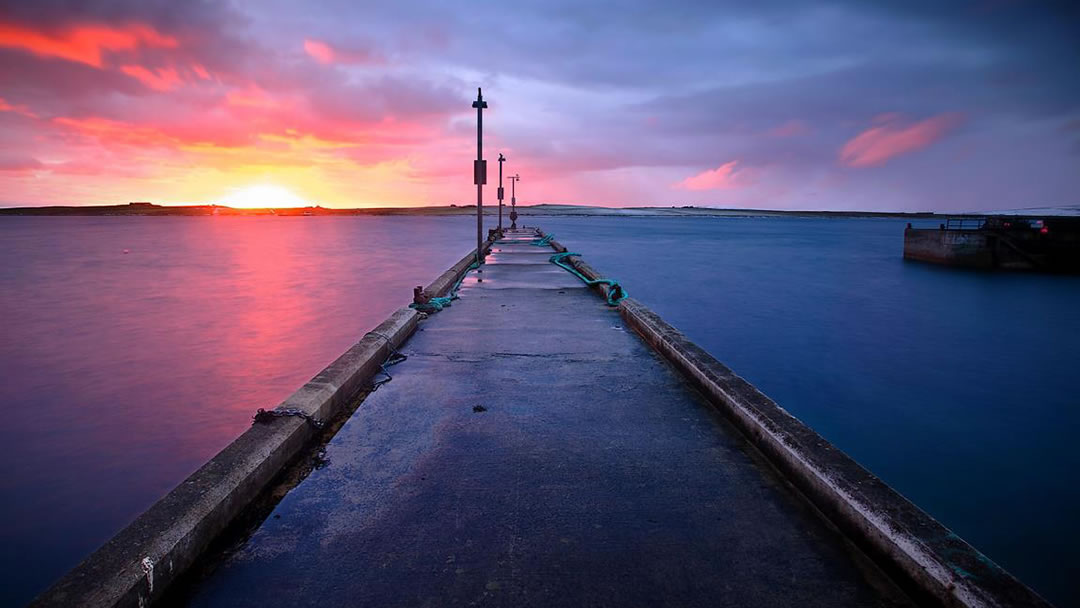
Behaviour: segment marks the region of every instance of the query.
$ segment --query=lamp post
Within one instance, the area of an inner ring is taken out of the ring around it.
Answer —
[[[520,179],[519,175],[516,174],[507,178],[511,180],[512,186],[512,196],[511,201],[512,207],[510,215],[511,223],[512,221],[511,230],[516,229],[516,220],[518,216],[516,212],[516,184]]]
[[[478,98],[472,103],[472,107],[477,109],[477,158],[474,164],[474,182],[477,187],[477,238],[476,261],[478,268],[478,273],[483,271],[478,267],[483,263],[483,239],[482,235],[483,229],[482,210],[483,186],[486,182],[486,163],[483,159],[482,152],[482,111],[489,106],[483,99],[481,90],[478,86]],[[483,280],[478,277],[478,281]]]
[[[501,236],[502,230],[502,216],[504,195],[503,182],[503,163],[506,159],[502,153],[499,153],[498,161],[499,165],[499,184],[497,192],[497,197],[499,202],[498,221],[498,231]]]

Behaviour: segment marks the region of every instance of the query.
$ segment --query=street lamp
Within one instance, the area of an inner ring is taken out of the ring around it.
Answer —
[[[512,196],[511,201],[512,207],[510,217],[512,223],[511,228],[512,230],[516,229],[516,220],[518,216],[516,212],[516,183],[521,180],[520,175],[516,174],[507,178],[510,179],[512,184]]]

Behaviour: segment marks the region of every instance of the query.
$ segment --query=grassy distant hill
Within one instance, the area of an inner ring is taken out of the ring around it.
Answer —
[[[236,208],[218,205],[165,206],[147,202],[135,202],[126,204],[93,206],[65,206],[0,208],[0,215],[45,216],[282,216],[442,216],[475,215],[476,205],[461,205],[409,207],[327,208],[317,206],[293,208]],[[941,214],[932,212],[810,211],[717,208],[695,206],[609,207],[560,204],[539,204],[516,207],[521,216],[573,216],[650,217],[664,216],[687,217],[769,217],[788,216],[811,217],[872,217],[921,218],[999,215],[1047,216],[1058,215],[1080,215],[1080,206],[1046,207],[1006,210],[994,212]],[[499,212],[496,204],[484,205],[484,216],[494,216]],[[509,214],[509,206],[504,206],[504,216]]]
[[[26,207],[0,209],[0,215],[45,216],[301,216],[353,216],[362,215],[437,216],[472,215],[476,213],[476,205],[458,205],[422,207],[351,208],[341,209],[319,207],[281,208],[236,208],[218,205],[167,206],[144,202],[117,205]],[[793,211],[734,209],[688,206],[674,207],[630,207],[626,208],[552,204],[517,206],[518,214],[525,216],[615,216],[624,217],[649,216],[755,217],[781,216],[892,217],[935,217],[931,212],[911,213],[856,212],[850,211]],[[484,215],[497,215],[497,205],[484,205]],[[504,205],[504,215],[509,213],[509,207]]]

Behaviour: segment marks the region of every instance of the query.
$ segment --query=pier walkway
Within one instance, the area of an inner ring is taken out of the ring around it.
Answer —
[[[533,231],[516,231],[495,244],[481,273],[470,272],[452,306],[429,317],[401,350],[409,359],[389,369],[394,379],[369,396],[327,447],[328,466],[316,470],[290,492],[248,541],[187,598],[195,606],[444,606],[906,606],[909,600],[818,516],[744,441],[732,427],[577,278],[548,261],[552,248],[535,246]]]

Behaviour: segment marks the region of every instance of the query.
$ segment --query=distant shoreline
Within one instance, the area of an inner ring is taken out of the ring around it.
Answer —
[[[279,216],[286,217],[309,216],[470,216],[476,213],[475,205],[456,206],[356,208],[338,209],[318,207],[286,208],[235,208],[217,205],[166,206],[148,203],[131,203],[119,205],[25,207],[0,208],[0,215],[17,216]],[[726,209],[690,206],[674,207],[643,207],[621,208],[567,205],[542,204],[516,207],[520,216],[657,217],[765,217],[788,216],[819,217],[885,217],[925,219],[945,216],[931,212],[813,211]],[[484,205],[484,216],[493,216],[498,214],[497,204]],[[504,216],[509,214],[508,206],[504,205]]]
[[[26,207],[0,208],[0,215],[13,216],[276,216],[286,217],[319,216],[471,216],[476,214],[476,205],[458,205],[415,207],[348,208],[340,209],[319,207],[281,208],[236,208],[219,205],[168,206],[142,202],[116,205]],[[809,217],[922,219],[970,217],[984,217],[988,215],[1054,215],[1045,209],[1017,210],[1003,212],[969,213],[779,210],[718,208],[691,206],[651,207],[634,207],[622,208],[553,204],[517,206],[518,214],[523,217],[557,216],[564,217],[770,217]],[[496,216],[498,212],[497,204],[484,205],[484,216]],[[508,215],[509,207],[504,205],[504,215]]]

